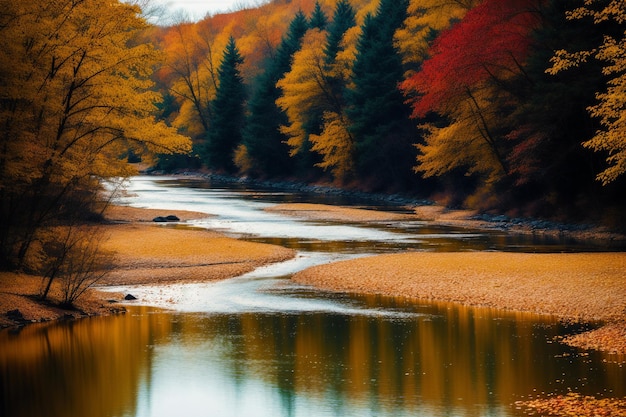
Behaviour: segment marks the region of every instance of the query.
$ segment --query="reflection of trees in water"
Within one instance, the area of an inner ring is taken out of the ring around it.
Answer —
[[[142,314],[142,317],[102,317],[48,325],[30,325],[21,330],[18,337],[7,332],[0,333],[0,373],[5,377],[2,389],[2,415],[29,417],[50,416],[88,416],[95,417],[133,415],[137,405],[137,392],[141,384],[150,384],[150,371],[153,359],[150,347],[162,340],[172,330],[169,318],[165,316]]]
[[[448,409],[471,415],[490,409],[506,408],[521,397],[540,392],[565,392],[571,388],[583,393],[595,394],[597,390],[610,387],[613,395],[624,396],[626,391],[623,368],[605,362],[601,353],[578,357],[571,348],[550,341],[565,330],[554,319],[527,314],[455,306],[443,303],[420,305],[378,296],[363,296],[346,302],[419,313],[392,319],[375,315],[363,316],[334,315],[325,313],[208,315],[156,313],[148,308],[132,307],[125,316],[88,319],[55,325],[25,327],[18,336],[0,332],[0,373],[6,382],[2,388],[4,415],[39,416],[44,409],[49,416],[90,416],[135,415],[144,407],[158,407],[163,393],[184,395],[184,389],[192,380],[213,401],[229,402],[233,398],[219,398],[226,393],[235,393],[245,399],[253,385],[259,391],[255,394],[272,404],[280,403],[284,415],[291,415],[309,399],[317,404],[332,404],[338,416],[364,407],[388,415],[409,413],[419,409]],[[208,387],[223,387],[223,391],[214,393]],[[146,400],[149,404],[139,404],[139,394]]]

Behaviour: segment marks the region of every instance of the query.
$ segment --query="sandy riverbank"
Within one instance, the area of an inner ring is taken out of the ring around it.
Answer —
[[[553,315],[565,320],[588,321],[604,321],[608,326],[594,332],[580,335],[569,342],[582,346],[626,354],[626,253],[534,254],[490,252],[432,253],[424,252],[410,252],[401,254],[383,255],[346,261],[314,267],[296,274],[294,281],[339,292],[380,294],[426,300],[445,301],[469,305]]]
[[[97,285],[152,284],[167,284],[177,282],[196,282],[230,278],[250,271],[262,265],[289,259],[295,255],[294,251],[278,246],[241,241],[210,231],[178,226],[174,224],[156,224],[151,221],[156,216],[176,215],[182,222],[208,216],[204,213],[140,209],[127,207],[110,207],[106,213],[105,238],[101,248],[114,254],[115,268]],[[76,302],[76,310],[59,309],[60,291],[59,285],[53,285],[48,304],[38,301],[37,297],[42,287],[42,278],[24,274],[0,273],[0,328],[31,322],[49,321],[65,318],[116,313],[124,310],[110,299],[121,299],[123,294],[102,293],[91,289]]]

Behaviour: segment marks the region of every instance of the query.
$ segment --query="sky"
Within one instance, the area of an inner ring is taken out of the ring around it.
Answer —
[[[264,2],[257,0],[153,0],[154,3],[166,6],[168,11],[168,17],[177,15],[182,11],[192,20],[196,21],[202,19],[208,13],[214,14],[241,9],[245,6],[253,6]]]

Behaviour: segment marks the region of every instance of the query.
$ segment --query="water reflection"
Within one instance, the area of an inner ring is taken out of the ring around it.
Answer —
[[[374,305],[387,302],[389,308],[413,313],[401,319],[361,315],[314,313],[294,315],[272,314],[175,314],[134,306],[125,317],[96,318],[54,325],[26,327],[19,336],[6,332],[0,333],[3,416],[246,416],[432,416],[451,415],[484,416],[488,415],[511,416],[516,412],[510,404],[524,396],[542,392],[566,392],[570,388],[585,394],[595,394],[599,387],[611,387],[613,396],[626,396],[626,371],[600,354],[582,355],[558,343],[549,342],[564,329],[551,319],[523,314],[505,314],[487,309],[474,309],[441,304],[419,306],[373,297],[362,297],[356,302]]]
[[[411,211],[407,207],[361,196],[317,193],[300,193],[287,190],[270,189],[259,187],[251,189],[242,184],[227,184],[200,178],[135,177],[129,185],[129,195],[119,200],[120,203],[165,210],[186,210],[210,213],[213,217],[192,222],[196,226],[218,230],[254,241],[276,243],[296,250],[329,252],[336,249],[350,253],[357,253],[368,245],[375,248],[367,252],[384,253],[407,249],[445,251],[490,250],[526,252],[545,252],[617,250],[624,249],[616,242],[609,248],[606,242],[577,241],[561,236],[522,234],[513,234],[500,230],[477,230],[448,226],[435,226],[425,221],[404,221],[361,224],[336,222],[304,221],[279,213],[268,212],[263,210],[278,203],[301,202],[344,205],[406,213]]]

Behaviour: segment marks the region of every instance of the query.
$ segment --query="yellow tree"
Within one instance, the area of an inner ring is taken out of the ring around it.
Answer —
[[[500,118],[496,89],[486,83],[466,89],[466,93],[450,104],[445,113],[451,122],[443,127],[436,124],[426,124],[421,126],[426,132],[426,143],[417,145],[419,150],[417,172],[422,172],[425,177],[439,176],[452,170],[460,168],[466,169],[467,175],[480,174],[485,176],[485,182],[489,184],[501,177],[504,172],[501,156],[497,154],[497,138],[493,132]]]
[[[618,24],[620,39],[610,35],[604,35],[602,44],[595,49],[586,51],[570,52],[563,50],[557,51],[552,60],[553,66],[547,71],[553,75],[570,67],[576,66],[592,57],[607,63],[602,72],[609,78],[607,91],[596,94],[599,103],[588,108],[591,115],[599,119],[603,129],[597,131],[593,138],[583,143],[585,147],[608,154],[606,160],[609,166],[597,175],[597,179],[605,185],[613,181],[626,172],[626,30],[622,31],[626,22],[626,2],[619,0],[612,0],[608,2],[601,2],[597,0],[586,0],[585,5],[568,13],[568,19],[579,19],[591,17],[596,25],[606,22],[613,22]]]
[[[177,99],[180,105],[180,111],[172,124],[193,137],[203,136],[209,129],[211,116],[210,103],[215,97],[217,85],[217,64],[219,60],[219,54],[214,53],[223,45],[216,45],[216,39],[221,31],[214,28],[209,20],[195,24],[187,22],[182,22],[170,28],[163,39],[163,47],[166,58],[166,63],[161,72],[162,76],[169,79],[170,91]]]
[[[414,66],[419,64],[428,57],[428,50],[432,41],[436,34],[450,27],[453,22],[460,21],[471,8],[478,3],[478,0],[411,0],[407,12],[407,16],[402,27],[395,33],[396,44],[402,54],[405,65]]]
[[[276,84],[284,94],[275,102],[288,115],[289,125],[281,127],[281,132],[290,138],[286,141],[290,147],[292,157],[303,150],[308,139],[308,130],[312,115],[316,115],[323,111],[328,100],[330,89],[328,82],[328,73],[325,62],[324,48],[328,32],[317,29],[310,29],[304,36],[301,49],[294,54],[291,70]]]
[[[353,171],[354,167],[354,141],[348,129],[349,125],[344,115],[333,112],[325,112],[323,117],[324,123],[322,131],[319,135],[314,134],[310,135],[310,140],[312,144],[311,150],[320,154],[323,158],[322,162],[316,165],[326,170],[330,170],[334,177],[340,181],[349,177]]]
[[[331,172],[336,179],[343,180],[353,171],[353,140],[348,129],[349,123],[344,112],[343,90],[349,79],[353,60],[356,53],[356,44],[360,30],[355,24],[353,11],[348,2],[341,2],[336,5],[333,21],[327,30],[310,29],[304,37],[301,50],[294,55],[291,70],[277,83],[283,94],[276,102],[288,116],[289,124],[281,128],[282,133],[288,136],[287,144],[291,147],[291,156],[310,150],[320,155],[323,160],[315,165]]]
[[[136,42],[136,35],[147,27],[138,7],[110,0],[35,0],[27,2],[0,0],[3,12],[0,21],[0,111],[0,192],[0,266],[5,267],[22,263],[40,228],[61,218],[74,218],[87,202],[93,203],[98,190],[97,179],[129,175],[131,171],[123,158],[130,150],[144,158],[156,153],[189,152],[190,141],[154,118],[160,96],[154,92],[149,78],[159,59],[159,54],[148,44]]]

